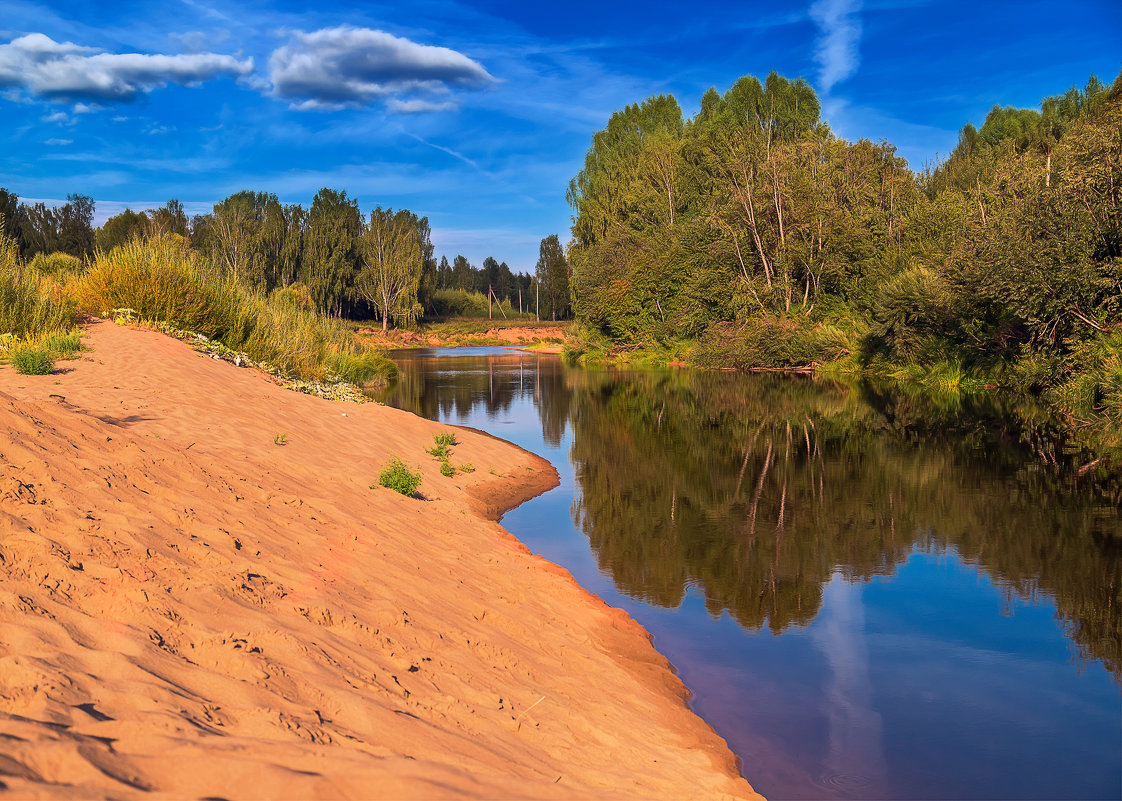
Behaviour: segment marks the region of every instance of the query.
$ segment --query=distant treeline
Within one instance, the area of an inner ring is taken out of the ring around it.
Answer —
[[[62,207],[20,203],[17,195],[0,187],[0,222],[25,259],[61,251],[86,260],[97,250],[104,252],[133,241],[173,234],[243,287],[266,294],[295,285],[306,289],[310,301],[320,312],[338,317],[382,320],[384,325],[409,325],[424,317],[470,313],[491,301],[511,309],[555,319],[569,315],[567,260],[555,234],[542,240],[541,257],[533,273],[516,272],[489,256],[478,269],[458,254],[450,265],[445,256],[436,262],[428,220],[410,211],[376,208],[366,218],[345,191],[322,188],[308,209],[299,204],[283,204],[272,194],[242,190],[217,203],[210,213],[189,217],[180,202],[173,199],[161,208],[138,211],[128,209],[108,219],[100,228],[93,228],[95,200],[85,195],[71,195]]]
[[[953,153],[935,166],[913,173],[891,143],[838,139],[820,117],[820,102],[809,84],[772,74],[763,82],[746,75],[724,93],[706,91],[697,114],[687,120],[674,96],[659,95],[615,113],[593,139],[582,169],[569,186],[569,200],[575,211],[571,252],[574,314],[586,327],[586,349],[645,348],[677,353],[700,364],[775,369],[831,364],[951,387],[996,385],[1045,394],[1081,422],[1107,418],[1122,426],[1122,75],[1111,89],[1093,76],[1084,86],[1044,100],[1039,109],[993,108],[980,129],[967,124]]]

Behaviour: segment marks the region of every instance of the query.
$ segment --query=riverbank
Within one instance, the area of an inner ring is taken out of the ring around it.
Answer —
[[[929,365],[893,364],[879,358],[866,365],[851,354],[830,360],[779,366],[761,364],[728,355],[745,343],[733,342],[722,355],[707,351],[699,357],[695,343],[675,342],[659,347],[593,341],[577,336],[567,339],[562,352],[567,363],[581,367],[627,369],[659,369],[685,367],[706,370],[785,374],[833,382],[855,389],[869,387],[878,392],[887,390],[916,403],[946,411],[980,400],[999,404],[1029,425],[1045,420],[1071,436],[1072,442],[1110,469],[1122,470],[1122,436],[1115,420],[1117,404],[1096,388],[1107,381],[1092,372],[1074,375],[1063,385],[1035,392],[1022,381],[1009,378],[1016,370],[1007,364],[1005,371],[966,370],[960,363],[942,362]]]
[[[562,344],[568,334],[569,324],[527,321],[508,322],[500,321],[466,319],[430,324],[418,330],[392,329],[388,331],[365,325],[356,325],[356,332],[363,340],[382,348],[472,347],[505,346],[550,348],[549,352],[560,352]]]
[[[755,797],[723,741],[687,708],[685,688],[636,622],[582,590],[565,571],[534,556],[493,521],[493,513],[549,488],[557,479],[549,464],[500,440],[460,430],[453,461],[474,463],[475,472],[446,477],[425,450],[442,426],[375,404],[334,403],[285,390],[260,373],[211,359],[161,334],[95,322],[85,334],[91,351],[48,376],[25,376],[0,368],[0,575],[0,730],[6,737],[0,789],[19,797],[68,797],[387,798]],[[421,498],[408,498],[377,486],[378,470],[392,453],[421,469]]]

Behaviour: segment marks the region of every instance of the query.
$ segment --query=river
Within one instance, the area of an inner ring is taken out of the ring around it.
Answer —
[[[560,486],[506,514],[501,523],[532,550],[567,568],[585,588],[628,612],[650,631],[694,695],[692,707],[728,741],[753,787],[771,799],[1117,799],[1122,797],[1122,485],[1103,469],[1082,470],[1090,458],[1065,440],[1063,429],[1030,405],[914,396],[793,377],[679,370],[645,371],[569,369],[555,356],[474,347],[393,352],[402,374],[384,401],[432,419],[484,430],[547,458],[560,473]]]

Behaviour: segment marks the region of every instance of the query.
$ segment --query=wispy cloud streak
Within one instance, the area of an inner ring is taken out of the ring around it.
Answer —
[[[816,46],[815,59],[819,67],[819,89],[822,94],[828,94],[834,86],[855,74],[860,63],[859,46],[862,30],[859,14],[862,4],[861,0],[818,0],[809,8],[809,15],[822,32]]]
[[[478,163],[470,159],[453,149],[430,142],[412,133],[406,132],[409,137],[431,148],[447,154],[480,171],[486,173],[486,171],[481,168]]]

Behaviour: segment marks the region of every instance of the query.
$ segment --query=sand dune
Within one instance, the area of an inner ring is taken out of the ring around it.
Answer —
[[[477,472],[446,479],[424,449],[440,426],[383,406],[333,403],[284,390],[259,373],[212,360],[163,335],[95,322],[87,333],[92,352],[43,378],[0,373],[0,795],[37,798],[600,798],[752,798],[723,741],[685,706],[683,688],[637,623],[580,589],[566,572],[535,557],[487,517],[555,484],[549,464],[502,441],[461,430],[453,461],[473,461]],[[406,498],[376,485],[379,467],[392,452],[423,468],[423,499]]]

